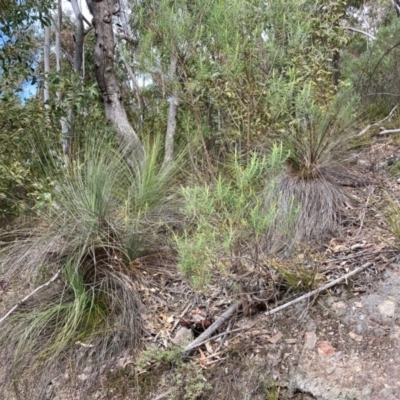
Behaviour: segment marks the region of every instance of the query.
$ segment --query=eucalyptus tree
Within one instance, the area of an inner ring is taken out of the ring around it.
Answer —
[[[120,84],[117,78],[114,65],[115,45],[115,38],[113,26],[113,18],[115,11],[115,2],[112,0],[105,0],[99,1],[87,0],[88,7],[93,16],[93,24],[96,35],[96,40],[94,52],[94,67],[97,80],[103,100],[106,117],[109,122],[115,129],[117,133],[121,149],[125,152],[127,158],[132,157],[132,162],[142,163],[144,159],[144,149],[137,133],[128,119],[124,106],[121,91]]]

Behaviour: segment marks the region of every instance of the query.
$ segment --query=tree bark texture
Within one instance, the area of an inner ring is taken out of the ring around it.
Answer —
[[[138,136],[129,121],[126,114],[122,100],[122,96],[119,84],[115,74],[114,65],[114,35],[112,21],[114,10],[115,0],[87,0],[88,7],[93,16],[93,23],[96,35],[96,41],[94,53],[95,72],[97,81],[103,98],[106,116],[109,123],[113,126],[117,133],[120,146],[126,158],[130,165],[138,164],[142,164],[144,157],[144,149]]]

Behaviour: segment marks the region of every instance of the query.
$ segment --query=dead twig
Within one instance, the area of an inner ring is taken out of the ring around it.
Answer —
[[[381,249],[376,251],[364,252],[362,251],[355,254],[350,255],[335,259],[329,259],[323,262],[325,263],[338,262],[356,258],[363,256],[367,256],[376,255],[382,253],[388,253],[397,252],[400,250],[394,249]]]
[[[359,132],[356,136],[356,137],[360,137],[364,135],[369,129],[373,127],[378,126],[386,120],[390,118],[392,118],[391,117],[398,106],[398,103],[390,112],[387,117],[384,118],[376,123],[369,125]],[[379,135],[385,134],[381,132],[380,131]],[[388,132],[386,131],[386,133],[390,133]],[[385,132],[384,130],[383,132]]]
[[[171,333],[173,333],[178,325],[179,325],[180,321],[184,316],[189,309],[191,305],[189,302],[185,308],[183,312],[181,313],[179,317],[174,324],[173,329],[172,327]]]
[[[400,129],[391,129],[387,130],[382,130],[381,133],[380,131],[378,135],[383,135],[392,133],[396,133],[400,132]]]
[[[214,340],[220,337],[224,337],[225,336],[233,333],[251,329],[251,328],[255,326],[257,322],[256,322],[251,325],[242,327],[227,331],[221,333],[214,336],[210,337],[199,343],[196,343],[196,346],[189,351],[191,351],[195,348],[199,347],[205,344],[210,341]],[[187,355],[186,351],[184,354],[186,354]]]
[[[210,340],[211,335],[218,329],[233,315],[242,307],[242,302],[238,302],[230,306],[217,320],[198,337],[188,345],[186,347],[184,350],[184,353],[187,354],[193,350],[206,342]],[[215,337],[226,335],[226,331],[222,334]],[[236,330],[234,330],[229,332],[231,333]]]
[[[375,40],[376,38],[375,36],[368,32],[355,28],[347,26],[343,26],[342,29],[345,29],[354,32],[362,34],[366,36],[372,40]]]
[[[365,216],[367,211],[367,209],[371,196],[372,195],[374,191],[374,187],[372,187],[369,192],[368,197],[365,204],[363,208],[362,215],[360,219],[360,226],[357,233],[356,234],[353,238],[353,240],[357,238],[360,234],[362,230],[364,223]]]
[[[34,290],[22,299],[17,302],[4,316],[0,318],[0,324],[10,315],[23,303],[26,301],[36,293],[43,288],[48,286],[49,285],[57,279],[61,271],[61,269],[54,274],[52,278],[45,283],[39,286]]]
[[[158,396],[153,398],[152,400],[160,400],[166,398],[168,396],[172,393],[172,389],[168,391],[159,395]]]
[[[269,316],[291,306],[320,293],[334,286],[343,281],[347,281],[347,279],[356,274],[362,271],[372,265],[372,262],[369,261],[360,267],[346,274],[341,277],[334,280],[324,285],[293,300],[280,306],[273,309],[265,313],[266,316]]]

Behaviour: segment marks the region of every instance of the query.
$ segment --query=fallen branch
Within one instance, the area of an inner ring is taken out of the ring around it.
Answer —
[[[346,280],[352,276],[362,271],[372,265],[372,262],[369,261],[360,267],[346,274],[341,277],[334,280],[322,286],[291,301],[273,309],[265,313],[266,316],[269,316],[291,306],[320,293],[336,285],[341,282]]]
[[[52,278],[45,283],[41,285],[34,290],[22,299],[17,302],[4,316],[0,318],[0,324],[10,315],[23,303],[26,301],[36,293],[43,288],[48,286],[49,285],[57,279],[61,271],[61,269],[57,271],[57,272]]]
[[[390,112],[387,117],[384,118],[376,123],[369,125],[359,132],[356,136],[356,137],[360,137],[364,135],[371,127],[378,126],[386,120],[390,118],[392,118],[391,117],[398,106],[398,103]],[[379,133],[382,134],[382,133],[383,132]]]
[[[186,347],[184,350],[184,353],[187,354],[193,350],[206,342],[210,340],[211,335],[217,330],[233,315],[242,307],[242,303],[241,302],[231,305],[208,329],[207,329],[198,337],[188,345]],[[221,336],[225,334],[224,332]],[[232,332],[234,331],[229,331]]]
[[[345,26],[341,28],[354,32],[356,32],[362,34],[366,36],[372,40],[375,40],[376,38],[375,36],[370,33],[367,32],[356,28]]]
[[[171,394],[172,393],[172,389],[168,391],[159,395],[158,396],[153,398],[152,400],[161,400],[165,398]]]
[[[382,130],[381,133],[380,131],[378,135],[383,135],[392,133],[396,133],[400,132],[400,129],[391,129],[387,130]]]
[[[361,251],[355,254],[353,254],[339,258],[334,258],[324,261],[324,263],[328,263],[345,261],[351,259],[357,258],[358,257],[375,255],[383,253],[390,253],[397,252],[400,250],[394,249],[379,249],[381,250],[377,250],[368,252]]]
[[[228,330],[221,333],[207,338],[203,341],[195,344],[197,345],[191,349],[189,350],[191,351],[195,348],[199,347],[205,344],[210,341],[215,340],[220,337],[226,336],[236,332],[247,330],[253,327],[256,324],[253,324],[249,326],[245,326],[231,330]]]

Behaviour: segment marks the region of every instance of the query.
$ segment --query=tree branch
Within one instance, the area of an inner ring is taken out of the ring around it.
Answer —
[[[61,269],[56,272],[56,273],[52,278],[45,283],[41,285],[34,290],[29,294],[22,299],[17,302],[4,316],[0,318],[0,324],[10,315],[23,303],[25,302],[36,293],[43,288],[48,286],[49,285],[57,279],[61,271]]]
[[[372,265],[372,262],[366,262],[365,264],[358,268],[322,286],[291,301],[273,309],[265,313],[266,316],[269,316],[300,302],[313,296],[317,295],[322,292],[336,285],[341,282],[346,280],[352,276],[357,274]]]
[[[376,40],[376,37],[373,35],[367,32],[356,28],[344,26],[344,27],[341,28],[344,29],[354,32],[356,32],[362,34],[366,36],[372,40]]]
[[[372,124],[369,125],[359,132],[356,136],[357,137],[363,136],[371,127],[378,126],[383,122],[391,117],[398,106],[398,103],[390,112],[386,117],[376,123]],[[381,131],[380,135],[383,134]],[[390,132],[385,132],[388,133]]]
[[[241,302],[231,305],[208,329],[207,329],[198,337],[188,345],[186,347],[184,350],[184,354],[189,354],[193,350],[203,344],[210,339],[211,335],[218,329],[233,315],[241,308],[242,304]]]

